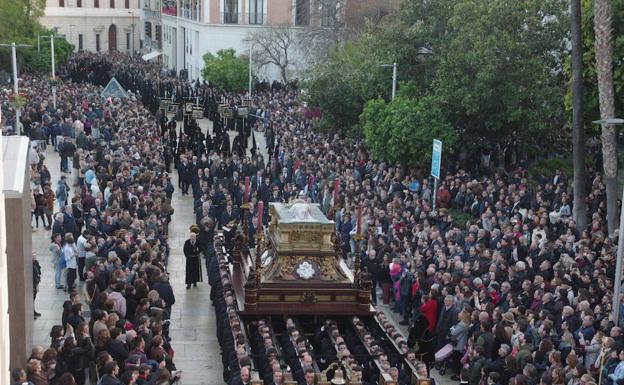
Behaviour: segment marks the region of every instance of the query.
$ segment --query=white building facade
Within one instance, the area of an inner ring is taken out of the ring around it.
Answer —
[[[276,26],[288,26],[295,29],[300,29],[315,25],[321,25],[321,14],[314,11],[320,7],[320,0],[162,0],[162,19],[163,37],[162,42],[163,64],[170,69],[174,69],[178,72],[183,69],[187,70],[190,79],[200,79],[204,64],[203,55],[207,52],[215,53],[222,49],[235,49],[238,55],[242,54],[247,55],[250,49],[249,36],[260,29]],[[271,80],[279,79],[277,68],[268,66],[258,73],[259,78]],[[297,70],[296,50],[293,49],[293,70]],[[332,0],[333,2],[344,4],[345,0]]]
[[[142,37],[144,33],[141,21],[141,0],[47,0],[44,15],[39,21],[48,28],[58,28],[58,33],[64,35],[77,51],[83,50],[95,52],[118,51],[138,51],[142,49]]]
[[[162,31],[161,8],[161,0],[141,0],[141,39],[143,43],[144,50],[147,52],[156,51],[161,51],[162,47]]]

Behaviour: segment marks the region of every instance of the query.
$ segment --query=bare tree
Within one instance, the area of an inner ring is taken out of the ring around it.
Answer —
[[[298,15],[304,23],[305,28],[299,31],[298,36],[298,47],[302,58],[312,65],[317,64],[323,61],[328,57],[331,47],[339,43],[344,40],[345,24],[345,6],[346,0],[312,0],[310,15]]]
[[[306,6],[304,10],[296,9],[296,20],[302,21],[304,27],[298,34],[298,47],[302,58],[309,64],[313,65],[325,61],[328,57],[332,47],[347,40],[356,40],[362,32],[368,30],[370,26],[379,24],[382,18],[399,7],[400,0],[308,0],[311,7],[307,7],[308,2],[303,2]],[[309,8],[311,13],[306,14]]]
[[[251,34],[249,40],[253,47],[253,61],[259,69],[271,64],[279,67],[281,79],[284,83],[288,83],[288,72],[289,66],[293,65],[294,47],[296,40],[296,35],[293,29],[288,26],[275,26],[267,28],[263,28]]]

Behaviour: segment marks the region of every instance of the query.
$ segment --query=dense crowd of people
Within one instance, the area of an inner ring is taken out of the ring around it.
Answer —
[[[28,98],[21,121],[25,133],[30,136],[32,148],[29,157],[31,167],[32,211],[36,227],[41,223],[50,234],[49,248],[56,289],[66,291],[68,299],[58,311],[58,323],[50,330],[50,346],[35,346],[25,366],[12,372],[15,383],[29,382],[36,385],[81,385],[87,383],[105,385],[128,384],[170,384],[179,378],[173,359],[174,351],[170,343],[168,324],[175,299],[167,271],[168,245],[167,230],[173,211],[170,200],[172,186],[165,169],[163,156],[164,146],[154,127],[159,123],[134,96],[126,100],[100,98],[101,87],[87,82],[66,82],[60,86],[56,110],[52,107],[44,76],[24,74],[21,86]],[[48,164],[44,163],[46,151],[58,151],[61,159],[60,170],[63,174],[58,181],[52,181]],[[5,101],[2,106],[8,119],[6,123],[11,124],[11,108]]]
[[[452,354],[444,360],[458,378],[475,385],[485,381],[504,384],[583,382],[613,382],[619,380],[619,343],[610,354],[595,355],[605,343],[610,346],[622,339],[619,324],[610,319],[616,242],[606,230],[605,213],[605,188],[600,174],[590,169],[588,205],[591,211],[591,225],[580,232],[571,216],[571,184],[559,169],[530,181],[526,161],[510,172],[473,168],[463,160],[450,162],[436,192],[437,210],[432,210],[433,186],[421,172],[371,160],[363,143],[332,135],[315,132],[297,100],[297,90],[283,89],[255,93],[252,102],[266,117],[262,123],[270,136],[267,159],[257,156],[240,158],[235,153],[208,151],[187,154],[189,164],[202,164],[205,173],[197,176],[204,184],[195,205],[199,220],[207,216],[222,227],[231,217],[223,215],[224,208],[240,206],[244,198],[244,179],[249,176],[251,183],[251,217],[258,202],[286,201],[295,196],[319,204],[325,213],[336,220],[336,229],[342,240],[344,258],[352,259],[357,249],[353,235],[358,205],[363,207],[365,240],[360,245],[362,262],[373,281],[372,301],[376,302],[378,296],[403,318],[402,324],[426,325],[428,348],[419,357],[428,364],[434,363],[435,352],[450,348]],[[224,177],[230,178],[229,186],[216,184]],[[459,224],[454,215],[470,218]],[[563,370],[566,363],[573,365],[573,371]]]
[[[601,175],[591,168],[588,174],[590,226],[579,230],[571,216],[572,189],[568,177],[560,169],[536,179],[529,177],[530,162],[524,161],[509,172],[478,166],[464,159],[449,158],[435,194],[425,169],[410,169],[371,159],[363,142],[315,131],[297,90],[287,86],[258,88],[248,102],[243,95],[216,89],[208,83],[188,82],[136,58],[82,54],[71,60],[67,76],[86,83],[64,85],[59,111],[50,111],[47,91],[32,78],[24,78],[34,96],[25,108],[24,127],[41,148],[50,142],[71,163],[76,184],[59,181],[54,192],[39,151],[33,151],[34,217],[52,229],[58,286],[71,292],[76,278],[84,280],[93,322],[82,324],[80,302],[68,302],[63,325],[52,330],[57,362],[71,362],[72,352],[90,341],[116,361],[126,377],[135,378],[136,357],[130,351],[140,350],[138,367],[169,379],[169,355],[151,354],[155,343],[167,353],[166,318],[173,303],[166,280],[166,232],[173,186],[167,173],[172,165],[177,169],[181,194],[192,193],[196,220],[190,257],[204,256],[218,323],[217,334],[222,349],[225,380],[230,384],[248,384],[253,371],[259,372],[266,384],[282,384],[286,368],[300,384],[308,383],[315,369],[327,361],[327,354],[292,335],[296,326],[279,340],[262,324],[256,324],[251,341],[239,316],[223,250],[214,248],[215,231],[243,221],[241,203],[249,201],[246,222],[253,234],[257,216],[268,222],[268,202],[285,202],[295,197],[319,204],[325,214],[334,220],[345,260],[359,258],[372,283],[371,300],[379,304],[376,317],[385,333],[372,335],[361,329],[366,348],[338,334],[331,337],[352,370],[362,369],[364,384],[377,384],[379,375],[370,369],[373,364],[401,384],[411,382],[408,361],[419,379],[430,379],[427,368],[451,369],[454,378],[470,385],[529,385],[622,384],[624,380],[624,339],[620,320],[611,319],[614,278],[617,237],[606,230],[605,186]],[[168,119],[153,98],[157,96],[199,104],[214,123],[212,132],[204,133],[193,119],[184,116],[181,134],[177,135],[175,118]],[[151,114],[135,100],[103,102],[95,97],[99,88],[89,83],[102,74],[115,74],[151,108]],[[26,373],[50,373],[49,361],[34,356]],[[410,339],[391,324],[388,314],[392,312],[417,335]],[[361,207],[364,239],[358,243],[353,233]],[[398,348],[396,353],[372,349],[390,338]],[[244,106],[253,115],[227,116],[219,104],[237,111]],[[263,131],[267,150],[256,148],[254,137]],[[93,361],[100,376],[111,375],[97,357]],[[79,382],[88,365],[73,371],[66,369]],[[49,223],[55,203],[65,203]],[[265,202],[263,213],[255,212],[259,202]],[[231,144],[228,129],[238,131]],[[186,282],[189,287],[199,280],[194,276]],[[64,268],[68,279],[59,281]]]

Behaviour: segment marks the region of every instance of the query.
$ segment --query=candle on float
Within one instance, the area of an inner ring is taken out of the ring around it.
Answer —
[[[263,216],[264,204],[263,200],[258,202],[257,211],[257,223],[256,227],[258,232],[261,233],[263,230]]]
[[[243,200],[244,198],[244,203],[247,203],[249,198],[250,183],[250,179],[248,175],[247,177],[246,175],[245,180],[244,195]]]
[[[361,230],[362,212],[362,203],[358,204],[357,213],[356,231],[356,235],[360,235]]]

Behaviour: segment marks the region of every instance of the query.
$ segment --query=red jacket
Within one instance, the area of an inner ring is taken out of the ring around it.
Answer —
[[[429,299],[428,301],[421,305],[419,309],[422,315],[427,319],[428,323],[428,330],[433,333],[435,332],[437,322],[437,318],[438,310],[437,312],[438,303],[433,299]]]

